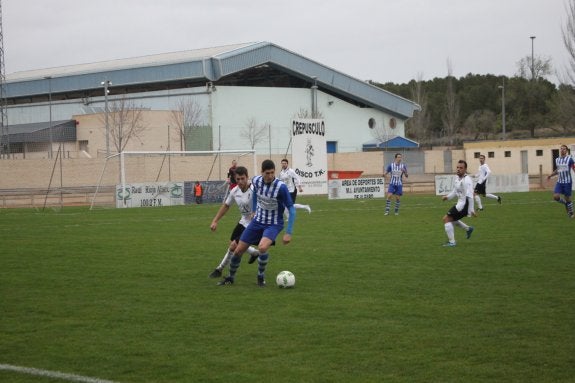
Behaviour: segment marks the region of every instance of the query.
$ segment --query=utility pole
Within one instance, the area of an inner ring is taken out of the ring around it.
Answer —
[[[2,11],[1,0],[0,2],[0,123],[1,127],[0,138],[0,158],[3,158],[6,153],[8,158],[11,152],[10,148],[10,144],[8,126],[7,109],[6,90],[5,85],[6,81],[5,74],[5,59],[3,39],[2,16]]]
[[[532,77],[532,81],[536,80],[535,79],[535,74],[534,55],[534,39],[537,37],[535,36],[530,36],[532,48],[531,57],[531,65]]]

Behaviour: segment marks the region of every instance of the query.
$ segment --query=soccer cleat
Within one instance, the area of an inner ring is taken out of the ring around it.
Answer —
[[[389,213],[387,210],[384,214],[385,216],[389,215]]]
[[[209,273],[209,278],[218,278],[222,276],[222,271],[216,268],[210,275]]]
[[[229,276],[225,278],[217,283],[217,285],[221,286],[226,285],[230,285],[234,283],[234,279],[231,277]]]
[[[479,208],[479,211],[483,211],[483,208]]]
[[[248,264],[253,264],[258,258],[260,254],[259,251],[258,253],[251,255],[250,254],[250,259],[248,260]]]
[[[395,215],[398,216],[400,214],[397,212],[395,212]]]
[[[456,243],[454,242],[446,242],[447,243],[443,244],[443,247],[455,247],[456,245]]]
[[[468,230],[466,232],[466,237],[468,240],[471,236],[474,230],[474,227],[470,226]]]
[[[266,283],[263,275],[258,275],[257,278],[257,283],[259,287],[265,287],[266,285]]]
[[[502,202],[502,200],[500,196],[497,197],[497,201],[500,205]]]

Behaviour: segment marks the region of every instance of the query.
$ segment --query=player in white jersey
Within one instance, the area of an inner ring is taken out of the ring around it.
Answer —
[[[304,209],[311,213],[311,209],[309,205],[297,204],[295,203],[296,201],[298,189],[300,193],[304,191],[303,190],[301,184],[301,180],[299,176],[293,169],[288,166],[288,159],[281,159],[281,169],[278,178],[285,183],[287,187],[293,202],[296,209]]]
[[[571,199],[572,193],[572,184],[571,169],[575,169],[575,162],[572,157],[568,153],[568,149],[566,145],[561,145],[560,150],[560,156],[555,159],[556,169],[547,177],[548,181],[553,176],[557,175],[558,179],[554,189],[553,199],[565,206],[567,213],[570,218],[574,218],[573,203]]]
[[[479,211],[483,210],[482,202],[480,196],[483,196],[488,198],[497,200],[500,205],[502,201],[501,197],[490,193],[486,193],[486,187],[488,178],[491,173],[489,166],[485,162],[485,158],[484,154],[479,156],[480,166],[478,172],[475,176],[477,180],[474,191],[475,198]]]
[[[212,231],[216,231],[219,221],[227,212],[232,204],[236,203],[241,214],[241,218],[235,227],[231,235],[229,246],[225,255],[220,263],[209,276],[211,278],[217,278],[222,275],[222,271],[229,263],[242,233],[252,219],[252,191],[248,179],[248,171],[244,166],[238,166],[234,171],[236,186],[233,187],[220,207],[211,223],[210,228]],[[254,247],[248,247],[247,251],[253,258],[259,256],[259,252]]]
[[[465,230],[467,239],[469,239],[474,230],[474,228],[461,221],[461,219],[468,215],[470,200],[472,200],[471,194],[469,192],[469,186],[472,184],[470,178],[466,173],[467,169],[467,163],[463,160],[459,160],[456,169],[456,176],[454,188],[450,193],[442,197],[442,200],[448,200],[457,197],[457,202],[447,213],[443,218],[444,228],[449,241],[442,246],[451,247],[456,246],[454,231],[454,224]]]
[[[406,165],[402,163],[402,156],[400,153],[396,153],[394,158],[394,162],[388,165],[384,174],[383,175],[384,179],[388,174],[391,174],[388,189],[386,202],[386,206],[384,215],[389,215],[391,204],[391,199],[395,194],[395,207],[394,209],[395,215],[399,215],[400,199],[402,195],[403,176],[408,177],[407,169]]]
[[[234,283],[236,273],[240,265],[242,256],[250,244],[257,244],[259,249],[257,284],[261,287],[265,287],[265,271],[269,257],[268,250],[284,227],[283,215],[285,208],[289,209],[289,216],[288,223],[283,236],[283,244],[289,244],[291,240],[296,211],[286,185],[280,180],[275,177],[275,164],[270,160],[263,160],[261,169],[262,174],[252,179],[253,197],[252,211],[255,215],[241,236],[230,262],[230,274],[218,284],[223,285],[229,285]]]

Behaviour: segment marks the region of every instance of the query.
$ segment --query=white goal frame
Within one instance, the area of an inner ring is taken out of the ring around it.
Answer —
[[[90,210],[94,208],[95,201],[101,186],[102,182],[109,160],[113,159],[119,156],[120,162],[120,185],[124,191],[126,184],[125,156],[150,155],[156,155],[160,156],[173,155],[214,155],[218,156],[224,154],[224,155],[231,154],[252,154],[253,164],[252,176],[258,174],[256,150],[250,149],[249,150],[243,149],[234,149],[230,150],[198,151],[124,151],[110,155],[106,158],[91,203]]]

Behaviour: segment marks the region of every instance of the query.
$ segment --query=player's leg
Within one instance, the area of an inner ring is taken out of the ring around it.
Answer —
[[[501,197],[490,193],[487,193],[486,196],[486,198],[494,199],[498,201],[499,204],[501,204]]]
[[[477,203],[478,210],[482,211],[483,209],[482,202],[479,194],[476,193],[474,198],[475,200],[476,205]]]
[[[402,194],[402,185],[398,185],[396,188],[395,195],[395,206],[394,211],[395,215],[399,215],[400,201]]]
[[[573,184],[569,183],[568,184],[564,184],[563,190],[565,202],[567,213],[570,218],[574,218],[573,204],[571,196],[572,196],[572,185]]]
[[[303,209],[305,210],[309,213],[311,213],[311,207],[309,205],[299,204],[294,204],[294,207],[297,209]],[[287,209],[286,210],[287,212]],[[289,216],[289,213],[288,214]]]
[[[455,246],[456,242],[455,241],[454,233],[453,220],[451,216],[447,215],[443,216],[444,229],[448,239],[448,242],[443,245],[445,246]]]
[[[388,192],[386,198],[386,204],[385,211],[384,215],[388,215],[390,210],[391,204],[391,199],[393,195],[393,192],[392,185],[389,185]]]
[[[257,282],[260,287],[265,287],[265,271],[268,263],[269,257],[269,249],[274,242],[277,236],[281,231],[284,227],[277,225],[270,225],[266,227],[260,240],[258,245],[258,249],[261,255],[258,258],[258,269]]]

